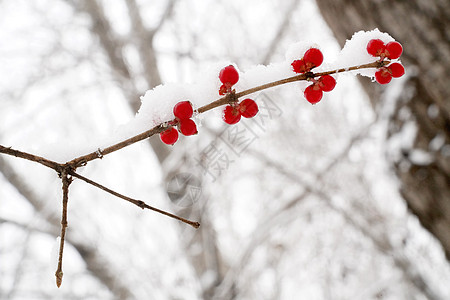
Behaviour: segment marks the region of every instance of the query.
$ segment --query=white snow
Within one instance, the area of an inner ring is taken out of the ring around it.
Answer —
[[[412,149],[409,154],[409,160],[416,165],[420,165],[423,166],[431,164],[434,160],[434,157],[429,153],[421,149]]]
[[[226,60],[209,65],[200,71],[194,83],[166,83],[147,91],[141,98],[141,106],[135,117],[128,122],[120,126],[112,133],[102,137],[92,138],[88,143],[70,139],[63,144],[59,138],[57,145],[63,145],[64,149],[54,149],[44,145],[42,149],[33,149],[34,153],[59,161],[69,160],[79,156],[114,144],[150,129],[159,124],[175,118],[172,111],[174,105],[180,101],[189,100],[193,105],[195,109],[219,99],[218,90],[221,84],[218,77],[220,69],[232,63]],[[321,49],[315,42],[298,42],[287,48],[284,61],[267,65],[258,65],[246,70],[241,70],[236,66],[240,75],[240,79],[234,87],[237,92],[296,75],[292,70],[291,64],[293,60],[301,58],[308,48],[315,47]],[[393,41],[392,37],[376,29],[368,32],[361,31],[356,33],[347,42],[335,61],[329,63],[324,56],[324,63],[313,71],[319,72],[374,62],[377,58],[370,56],[365,49],[369,39],[379,38],[386,42]],[[348,72],[354,75],[359,74],[370,77],[374,77],[375,69],[367,69]],[[296,83],[283,86],[283,88],[291,87],[304,89],[310,83],[306,81]],[[204,116],[194,116],[194,120],[199,124]],[[249,97],[257,97],[256,93]]]
[[[351,39],[346,41],[346,43],[337,58],[336,62],[332,66],[335,68],[346,68],[350,66],[353,66],[365,64],[377,61],[379,58],[371,56],[367,52],[366,47],[368,43],[371,39],[379,39],[386,43],[394,40],[389,34],[381,32],[377,29],[370,31],[361,31],[354,33]],[[376,69],[363,69],[361,70],[351,71],[350,73],[354,74],[358,74],[369,77],[373,78],[375,74]]]
[[[430,141],[429,145],[429,149],[432,151],[439,151],[445,144],[445,137],[443,133],[439,133]]]
[[[202,71],[198,76],[198,83],[171,83],[158,86],[148,91],[141,98],[142,104],[135,119],[125,126],[138,128],[129,132],[139,132],[174,118],[172,108],[179,101],[188,100],[192,102],[195,109],[219,98],[218,91],[221,84],[218,77],[221,68],[230,64],[229,62],[219,62]],[[287,49],[284,62],[271,64],[267,66],[258,65],[242,72],[236,65],[240,75],[240,79],[234,87],[237,92],[260,85],[296,75],[292,70],[291,63],[296,59],[300,59],[308,49],[314,47],[320,49],[320,46],[312,42],[299,42],[293,44]],[[376,61],[378,59],[369,55],[366,50],[367,43],[372,39],[382,39],[385,43],[395,40],[389,35],[376,29],[368,32],[359,31],[348,41],[335,61],[330,63],[325,60],[323,65],[315,69],[317,72],[360,65]],[[354,75],[359,74],[370,77],[374,77],[375,69],[351,71]],[[303,86],[307,85],[306,81]]]
[[[432,104],[430,105],[429,105],[427,110],[427,114],[431,119],[435,119],[439,114],[439,109],[436,104]]]
[[[416,137],[417,131],[417,124],[413,121],[409,121],[404,124],[399,132],[389,138],[387,148],[388,153],[394,161],[399,161],[402,157],[402,150],[410,150],[413,148],[413,144]]]
[[[308,49],[312,48],[316,48],[322,51],[322,50],[319,44],[302,41],[301,41],[291,45],[287,50],[285,54],[286,61],[291,63],[295,60],[302,58],[304,54]]]

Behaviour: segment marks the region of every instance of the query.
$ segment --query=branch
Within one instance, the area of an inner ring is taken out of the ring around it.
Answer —
[[[285,84],[293,82],[307,80],[321,76],[369,68],[378,68],[387,65],[391,62],[387,60],[388,61],[378,61],[371,63],[345,68],[338,69],[330,71],[315,73],[310,72],[286,78],[248,89],[238,93],[233,92],[197,109],[198,114],[206,112],[220,106],[234,102],[240,98],[259,91]],[[167,122],[162,123],[140,134],[106,148],[85,155],[77,158],[67,163],[69,165],[74,169],[87,164],[88,162],[104,156],[152,136],[165,130],[167,124],[177,124],[178,120],[174,119]]]
[[[67,219],[67,209],[68,201],[69,185],[71,184],[72,180],[64,170],[61,176],[62,178],[63,199],[62,206],[61,230],[60,240],[60,244],[58,260],[58,265],[57,269],[55,273],[56,279],[56,283],[58,288],[61,286],[63,274],[62,267],[63,254],[65,238],[66,229],[68,224]]]
[[[86,155],[79,157],[68,162],[67,165],[71,166],[74,169],[87,164],[87,162],[91,161],[98,158],[102,158],[103,156],[111,153],[133,144],[143,140],[161,132],[164,131],[165,127],[163,124],[160,124],[142,133],[137,135],[118,143],[104,149],[99,149],[96,151]]]
[[[132,35],[134,35],[136,40],[136,45],[139,55],[141,59],[145,78],[149,87],[154,87],[162,83],[159,70],[157,66],[156,57],[155,51],[153,45],[153,37],[156,32],[148,30],[144,25],[142,17],[140,13],[140,9],[137,5],[136,0],[125,0],[132,26]],[[169,8],[171,5],[169,2]]]
[[[263,59],[262,60],[262,64],[266,65],[270,63],[271,58],[273,55],[276,49],[280,44],[282,39],[287,31],[291,28],[290,25],[291,19],[300,1],[296,0],[292,0],[291,4],[288,7],[285,13],[285,15],[282,22],[279,27],[274,37],[270,43],[266,48],[268,49],[265,54]]]
[[[173,12],[177,0],[169,0],[168,4],[167,4],[165,9],[157,25],[152,29],[152,33],[153,35],[159,31],[160,29],[168,19],[169,19]]]
[[[72,171],[69,174],[84,181],[89,184],[94,186],[100,189],[117,197],[127,201],[143,209],[147,208],[154,211],[185,223],[195,228],[199,228],[200,223],[192,221],[186,219],[170,213],[159,209],[149,205],[144,202],[144,201],[131,198],[114,191],[100,184]]]
[[[92,160],[96,158],[100,158],[105,154],[110,153],[137,142],[164,130],[164,126],[162,124],[145,132],[114,145],[103,150],[98,150],[86,156],[84,156],[79,160],[76,159],[66,164],[62,164],[31,154],[0,145],[0,153],[6,154],[21,158],[40,163],[56,171],[62,180],[63,186],[63,213],[61,222],[62,226],[61,237],[61,242],[63,245],[63,235],[67,226],[67,213],[68,189],[72,179],[68,175],[78,178],[111,194],[134,204],[143,209],[146,208],[178,220],[197,228],[201,225],[197,222],[191,221],[157,208],[151,206],[142,201],[131,198],[116,192],[75,172],[76,168],[72,165],[80,166],[86,164],[87,159]]]
[[[32,161],[39,163],[56,171],[59,172],[61,171],[61,164],[58,163],[39,156],[31,154],[21,151],[13,149],[10,147],[5,147],[1,145],[0,146],[0,153],[2,153],[13,156]]]
[[[85,12],[92,18],[92,30],[98,37],[102,46],[105,51],[114,71],[123,78],[128,80],[130,77],[130,70],[122,54],[122,50],[123,44],[117,37],[109,21],[108,20],[102,5],[99,5],[98,0],[85,0],[80,4],[76,1],[69,1],[77,10]]]
[[[125,42],[136,47],[143,62],[144,72],[144,77],[147,84],[147,89],[161,84],[161,80],[156,60],[156,54],[154,50],[152,41],[154,33],[144,30],[143,34],[137,34],[138,30],[133,29],[132,33],[129,34],[135,37],[131,40],[123,41],[114,30],[104,11],[104,7],[98,3],[98,0],[90,0],[78,1],[72,0],[68,2],[78,11],[82,13],[86,13],[90,16],[92,24],[92,31],[98,37],[100,44],[104,51],[112,67],[111,69],[114,77],[125,92],[128,103],[134,112],[138,111],[141,103],[139,97],[141,93],[137,89],[134,80],[135,76],[132,73],[131,66],[127,63],[123,48]],[[169,154],[169,148],[154,140],[148,140],[151,146],[160,162],[163,162]],[[133,25],[136,17],[142,18],[139,14],[139,9],[136,9],[137,13],[135,18],[130,15],[130,21]],[[127,4],[132,2],[127,1]]]

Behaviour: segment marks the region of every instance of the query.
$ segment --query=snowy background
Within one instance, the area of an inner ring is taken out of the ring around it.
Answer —
[[[92,162],[78,170],[81,174],[127,195],[201,222],[199,230],[150,211],[145,211],[76,180],[70,187],[68,239],[64,259],[64,280],[60,290],[55,285],[58,227],[61,208],[61,181],[54,172],[34,163],[5,156],[0,156],[0,299],[450,299],[450,269],[438,242],[408,212],[386,158],[396,156],[399,146],[411,143],[414,136],[414,126],[389,145],[385,143],[387,121],[403,81],[398,78],[387,86],[380,106],[373,109],[353,74],[339,74],[336,88],[313,107],[302,96],[302,84],[297,83],[275,88],[252,96],[260,105],[260,115],[231,127],[224,124],[217,109],[197,117],[199,135],[179,139],[162,163],[146,140]],[[196,106],[205,103],[218,87],[217,74],[221,67],[233,62],[244,75],[236,86],[237,91],[266,81],[280,79],[289,72],[285,53],[297,42],[320,46],[325,56],[323,70],[332,65],[359,63],[361,52],[338,60],[340,49],[312,0],[292,1],[171,1],[137,1],[144,28],[156,28],[151,45],[156,57],[154,68],[166,86],[160,90],[160,102],[148,94],[143,99],[148,101],[137,116],[130,102],[139,100],[151,86],[139,52],[139,33],[134,29],[128,1],[97,1],[115,36],[109,36],[123,51],[112,56],[123,58],[128,74],[112,61],[95,31],[95,23],[80,1],[43,0],[39,1],[2,0],[0,6],[0,144],[63,162],[150,128],[177,102],[187,95]],[[186,174],[194,178],[188,189],[188,202],[176,203],[172,194]],[[239,130],[246,130],[249,143],[243,146],[230,145],[229,138]],[[168,15],[164,14],[169,3],[174,5]]]

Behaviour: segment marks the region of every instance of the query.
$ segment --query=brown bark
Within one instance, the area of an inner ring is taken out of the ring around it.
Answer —
[[[387,101],[396,101],[397,105],[386,134],[388,140],[401,131],[406,122],[414,122],[417,128],[417,133],[412,148],[402,149],[402,158],[392,160],[392,165],[402,185],[401,192],[411,212],[417,216],[423,226],[441,242],[447,257],[450,261],[450,148],[450,86],[448,82],[450,75],[450,2],[445,0],[380,1],[376,0],[360,1],[336,0],[316,0],[321,12],[341,45],[356,31],[378,28],[382,31],[387,32],[405,46],[402,61],[410,75],[400,99],[387,99]],[[364,87],[370,97],[374,107],[378,106],[384,87],[374,84],[368,84],[368,80],[361,79]],[[431,158],[430,162],[419,162],[413,158],[417,150],[427,154]],[[438,140],[444,141],[439,145]],[[405,112],[409,115],[406,119]]]

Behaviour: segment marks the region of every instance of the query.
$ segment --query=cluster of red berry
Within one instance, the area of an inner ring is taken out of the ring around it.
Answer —
[[[315,104],[319,102],[322,98],[324,92],[328,92],[334,89],[336,84],[336,80],[332,76],[328,75],[323,75],[319,79],[311,78],[307,79],[313,83],[304,90],[304,95],[308,102]],[[291,64],[295,73],[304,73],[311,72],[311,68],[312,69],[321,65],[323,61],[323,54],[319,49],[315,48],[309,48],[305,53],[302,59],[294,60]]]
[[[223,119],[226,123],[231,125],[240,122],[241,116],[247,118],[252,118],[257,114],[259,110],[258,106],[254,100],[250,99],[246,99],[238,103],[226,106],[223,112]]]
[[[165,144],[172,145],[178,140],[178,131],[172,126],[177,125],[179,130],[183,135],[188,136],[193,135],[198,133],[197,128],[195,122],[191,118],[193,114],[193,109],[192,105],[190,101],[181,101],[176,104],[173,109],[173,112],[175,116],[175,121],[170,125],[168,129],[160,133],[160,138]]]
[[[246,99],[238,103],[239,102],[232,103],[226,106],[223,112],[223,119],[226,123],[231,125],[240,122],[241,116],[247,118],[252,118],[257,114],[259,110],[258,106],[254,100],[250,99]],[[231,92],[232,86],[237,83],[239,79],[239,75],[236,69],[231,64],[221,70],[219,74],[219,80],[223,83],[219,90],[219,95],[224,95]]]
[[[391,59],[397,59],[401,56],[403,49],[401,44],[395,41],[390,42],[386,44],[380,39],[371,39],[367,45],[367,52],[371,55],[375,57],[380,57],[380,61],[382,61],[386,58]],[[386,84],[391,81],[392,77],[397,78],[402,76],[405,72],[404,68],[399,62],[394,62],[387,66],[384,66],[378,69],[375,74],[376,81],[381,84]]]
[[[193,108],[191,102],[187,101],[181,101],[176,104],[173,109],[175,120],[170,122],[167,129],[160,133],[160,138],[165,144],[172,145],[178,140],[178,131],[187,136],[197,134],[197,128],[195,123],[191,118],[193,114]],[[223,120],[228,124],[236,124],[242,117],[249,118],[254,117],[259,111],[258,106],[254,100],[250,99],[246,99],[240,102],[234,102],[226,106],[223,112]],[[219,80],[223,83],[219,90],[219,95],[224,95],[232,92],[232,86],[238,82],[239,78],[239,74],[235,67],[230,65],[221,70],[219,74]],[[173,127],[178,125],[178,130]]]
[[[312,69],[321,65],[323,61],[323,54],[318,48],[309,48],[301,59],[293,61],[291,65],[295,73],[306,74],[306,80],[313,82],[304,90],[304,95],[308,102],[312,104],[318,103],[323,98],[323,92],[328,92],[334,89],[336,82],[335,78],[330,75],[323,75],[316,79],[317,75],[311,72]],[[181,101],[174,106],[173,111],[175,119],[168,124],[168,128],[159,134],[161,139],[165,144],[173,145],[178,140],[178,131],[187,136],[192,135],[197,133],[197,128],[195,123],[191,118],[193,114],[193,109],[192,104],[188,101]],[[228,124],[235,124],[239,122],[241,117],[252,118],[258,113],[259,109],[255,101],[251,99],[246,99],[240,102],[236,99],[226,106],[223,112],[223,120]],[[370,55],[380,58],[380,63],[387,59],[388,61],[397,59],[401,56],[403,49],[400,43],[394,41],[386,44],[381,39],[371,39],[367,45],[367,51]],[[219,79],[222,84],[219,89],[219,95],[235,94],[232,88],[239,80],[239,73],[232,64],[223,68],[219,74]],[[399,62],[394,62],[387,65],[386,63],[379,68],[375,74],[376,81],[382,84],[389,83],[394,76],[394,78],[401,77],[405,72],[404,68]],[[178,126],[178,130],[173,127]]]

